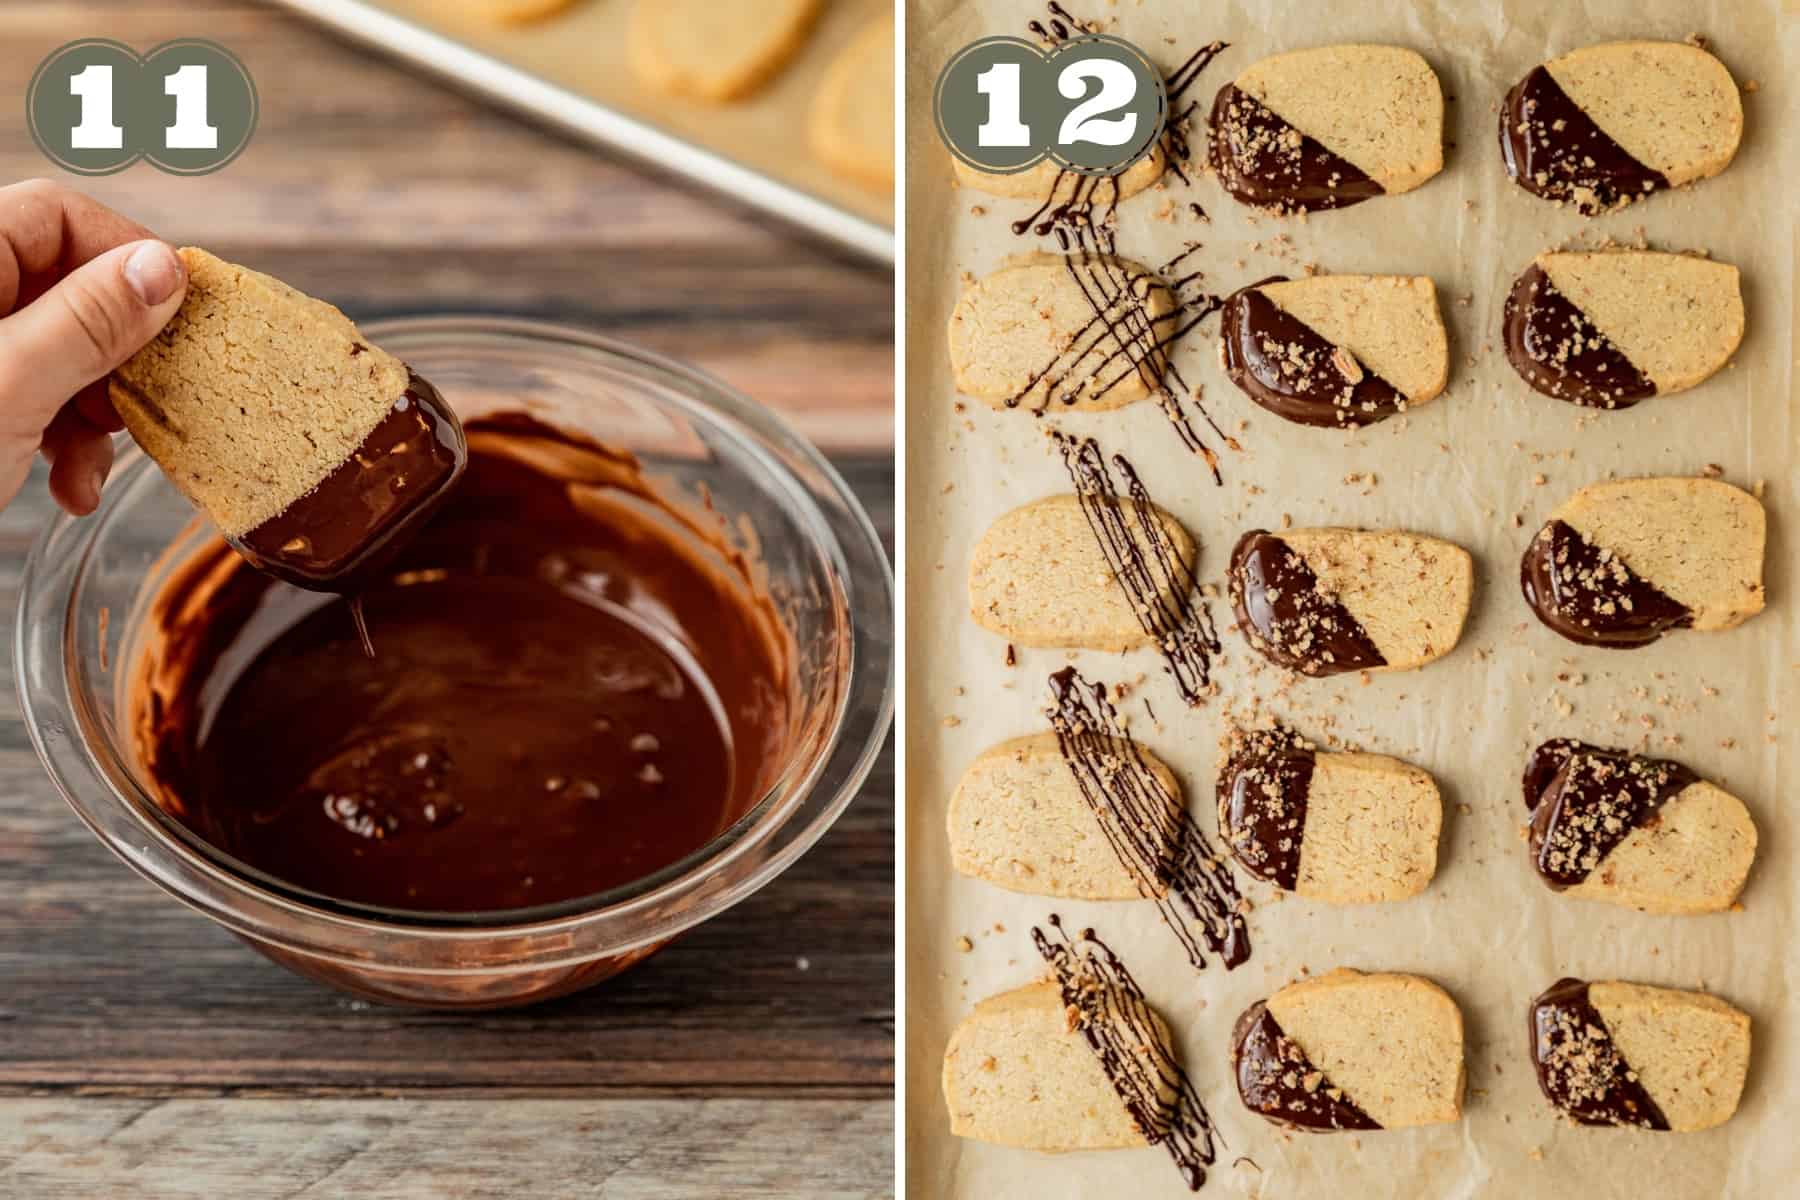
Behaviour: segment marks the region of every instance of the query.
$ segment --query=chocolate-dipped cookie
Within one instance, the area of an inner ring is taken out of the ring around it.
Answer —
[[[1741,138],[1743,117],[1737,86],[1721,62],[1705,51],[1687,43],[1631,41],[1585,47],[1546,62],[1530,71],[1507,95],[1500,111],[1499,136],[1507,173],[1525,190],[1554,201],[1571,203],[1589,215],[1625,206],[1654,192],[1720,173],[1731,162]]]
[[[1341,967],[1323,975],[1290,984],[1250,1008],[1240,1017],[1234,1034],[1232,1060],[1239,1093],[1246,1107],[1276,1124],[1311,1131],[1391,1129],[1459,1120],[1465,1079],[1462,1018],[1455,1001],[1437,985],[1419,976],[1387,973],[1368,974]]]
[[[1246,205],[1280,211],[1313,211],[1345,207],[1376,196],[1408,192],[1442,170],[1444,100],[1438,79],[1422,57],[1407,48],[1377,45],[1340,45],[1286,53],[1257,61],[1218,93],[1211,113],[1210,160],[1225,190]]]
[[[1473,563],[1468,553],[1452,543],[1406,532],[1318,528],[1246,532],[1233,550],[1227,585],[1239,628],[1254,649],[1275,664],[1309,676],[1323,676],[1361,670],[1410,670],[1440,658],[1456,644],[1467,616],[1473,589]]]
[[[1683,391],[1705,380],[1726,364],[1741,342],[1746,321],[1736,267],[1691,255],[1615,250],[1541,253],[1514,284],[1504,307],[1503,333],[1509,363],[1535,391],[1582,406],[1609,409],[1627,408],[1653,395]]]
[[[1448,343],[1431,278],[1423,277],[1341,275],[1269,280],[1238,290],[1225,300],[1221,320],[1221,360],[1230,379],[1259,405],[1294,423],[1325,427],[1354,427],[1370,424],[1439,396],[1448,378]]]
[[[1541,1089],[1553,1106],[1581,1124],[1685,1132],[1712,1128],[1728,1120],[1737,1108],[1747,1071],[1751,1042],[1750,1017],[1709,994],[1611,981],[1588,982],[1565,977],[1532,1001],[1528,1023],[1531,1054]]]
[[[1743,802],[1676,763],[1562,738],[1545,741],[1531,753],[1523,777],[1525,804],[1532,813],[1528,843],[1533,866],[1546,884],[1567,894],[1657,913],[1702,913],[1729,910],[1742,890],[1756,852],[1757,831]]]
[[[1373,754],[1320,751],[1289,728],[1238,731],[1232,738],[1216,786],[1220,831],[1238,862],[1253,875],[1301,896],[1340,905],[1402,900],[1425,889],[1435,872],[1443,809],[1437,785],[1427,772],[1396,759]]]
[[[1521,560],[1521,587],[1527,602],[1542,623],[1565,638],[1583,644],[1624,648],[1648,645],[1676,628],[1712,631],[1733,628],[1762,610],[1765,517],[1761,504],[1746,492],[1717,480],[1686,478],[1615,479],[1582,488],[1556,509],[1528,545]]]

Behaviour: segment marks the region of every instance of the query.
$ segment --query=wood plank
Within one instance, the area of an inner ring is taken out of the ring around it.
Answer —
[[[615,1200],[667,1200],[698,1196],[822,1198],[892,1196],[892,1102],[680,1100],[643,1101],[443,1100],[342,1101],[70,1100],[0,1101],[0,1194],[38,1200],[83,1200],[96,1195],[132,1196],[140,1200],[205,1200],[358,1196],[364,1200],[506,1200],[525,1195],[583,1195]]]

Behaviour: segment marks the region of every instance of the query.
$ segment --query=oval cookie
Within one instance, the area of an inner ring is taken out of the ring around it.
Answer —
[[[814,153],[831,168],[872,188],[891,188],[895,175],[894,59],[895,29],[891,12],[872,21],[840,53],[827,70],[811,107],[809,131]]]
[[[953,866],[959,872],[1017,892],[1095,900],[1130,900],[1167,894],[1167,884],[1129,868],[1085,796],[1053,732],[1014,739],[987,750],[970,765],[952,795],[947,820]],[[1148,847],[1146,856],[1156,862],[1172,861],[1180,830],[1180,810],[1172,810],[1165,820],[1141,823],[1130,832]],[[1182,792],[1170,769],[1141,746],[1121,747],[1119,753],[1135,755],[1161,786],[1161,797],[1179,806]]]
[[[1743,116],[1737,85],[1719,59],[1687,43],[1632,41],[1584,47],[1536,67],[1509,92],[1501,108],[1499,134],[1506,171],[1521,187],[1544,198],[1573,204],[1589,215],[1625,206],[1656,191],[1719,174],[1733,159],[1742,136]]]
[[[785,67],[807,38],[822,7],[822,0],[765,0],[757,4],[719,3],[715,0],[636,0],[627,34],[630,63],[642,82],[667,94],[716,102],[731,101],[753,92]]]
[[[1521,562],[1521,588],[1538,620],[1565,638],[1583,644],[1624,648],[1648,645],[1673,629],[1722,630],[1737,626],[1762,610],[1765,515],[1761,504],[1746,492],[1718,480],[1664,477],[1605,481],[1579,490],[1555,510],[1527,547]]]
[[[1151,643],[1132,600],[1108,563],[1077,497],[1063,494],[1027,504],[1001,517],[980,539],[972,557],[969,579],[971,613],[977,623],[1019,645],[1123,651]],[[1152,533],[1134,505],[1120,505],[1120,518],[1135,542],[1157,545],[1177,568],[1158,575],[1157,590],[1147,602],[1174,611],[1184,608],[1187,598],[1172,594],[1173,579],[1191,579],[1196,547],[1191,537],[1172,516],[1155,507],[1161,533]]]
[[[1655,913],[1688,914],[1730,910],[1744,886],[1757,850],[1757,830],[1743,802],[1679,764],[1561,738],[1544,742],[1533,751],[1524,773],[1525,802],[1532,813],[1528,846],[1534,867],[1546,884],[1567,894]]]
[[[1553,1106],[1582,1124],[1681,1132],[1704,1130],[1725,1123],[1736,1110],[1746,1077],[1751,1047],[1750,1017],[1710,994],[1612,981],[1587,982],[1565,977],[1533,1000],[1530,1013],[1531,1052],[1541,1089]]]
[[[1423,277],[1341,275],[1269,280],[1240,290],[1226,299],[1221,318],[1223,366],[1230,379],[1259,405],[1294,423],[1324,427],[1355,427],[1369,424],[1439,396],[1448,380],[1448,345],[1432,279]]]
[[[1459,1120],[1465,1079],[1462,1017],[1454,1000],[1433,982],[1418,976],[1388,973],[1368,974],[1342,967],[1318,977],[1289,984],[1240,1016],[1233,1038],[1233,1068],[1241,1098],[1248,1109],[1279,1125],[1309,1131],[1392,1129]]]
[[[1443,809],[1438,788],[1429,773],[1397,759],[1375,754],[1321,752],[1289,728],[1243,731],[1235,737],[1216,785],[1219,827],[1236,860],[1253,875],[1301,896],[1342,905],[1401,900],[1423,891],[1435,873]]]
[[[1503,322],[1507,358],[1516,371],[1535,391],[1582,406],[1610,409],[1627,408],[1650,396],[1690,389],[1722,368],[1736,351],[1744,334],[1745,316],[1737,267],[1694,256],[1641,251],[1542,253],[1515,282],[1505,304]]]
[[[985,172],[952,158],[953,171],[960,185],[998,197],[1028,199],[1043,205],[1046,213],[1061,205],[1080,200],[1108,205],[1139,193],[1157,182],[1167,168],[1167,154],[1160,140],[1148,153],[1115,175],[1095,177],[1068,171],[1048,157],[1023,171],[1006,174]]]
[[[968,286],[953,311],[948,328],[949,353],[958,392],[985,400],[994,407],[1113,409],[1143,398],[1159,387],[1168,364],[1162,343],[1172,331],[1175,304],[1169,289],[1141,264],[1100,255],[1072,257],[1038,255],[1002,269]]]
[[[1311,677],[1363,670],[1410,670],[1448,654],[1459,639],[1473,595],[1473,562],[1466,550],[1443,540],[1402,532],[1325,528],[1246,532],[1233,550],[1227,585],[1240,630],[1256,651],[1275,664]]]
[[[1211,161],[1225,190],[1245,205],[1282,211],[1314,211],[1344,207],[1378,195],[1411,191],[1442,169],[1444,102],[1438,79],[1423,57],[1406,48],[1377,45],[1338,45],[1277,55],[1255,63],[1218,93],[1211,114]]]

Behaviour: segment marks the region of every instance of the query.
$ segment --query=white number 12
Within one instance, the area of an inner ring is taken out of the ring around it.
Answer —
[[[164,93],[175,98],[176,121],[165,132],[165,148],[172,150],[214,150],[218,148],[218,128],[208,122],[208,67],[203,64],[189,64],[181,67],[165,78]]]

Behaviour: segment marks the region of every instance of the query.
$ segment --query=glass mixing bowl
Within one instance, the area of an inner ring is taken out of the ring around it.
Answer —
[[[52,778],[83,821],[134,870],[300,974],[373,1000],[436,1007],[500,1007],[549,999],[606,979],[767,884],[820,838],[857,793],[880,751],[892,716],[892,576],[881,545],[862,507],[821,455],[770,412],[703,374],[647,352],[578,331],[527,322],[481,318],[425,318],[371,323],[367,334],[434,382],[464,419],[509,409],[636,455],[667,501],[712,524],[720,537],[758,563],[794,647],[795,700],[787,752],[777,781],[752,809],[698,851],[647,878],[605,893],[555,905],[490,913],[434,914],[357,906],[288,887],[201,842],[158,806],[138,761],[127,700],[151,599],[188,553],[215,535],[135,445],[124,452],[95,515],[80,520],[59,515],[39,537],[26,562],[16,632],[16,677],[30,734]]]

